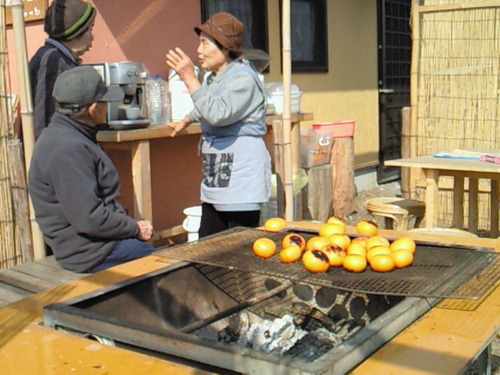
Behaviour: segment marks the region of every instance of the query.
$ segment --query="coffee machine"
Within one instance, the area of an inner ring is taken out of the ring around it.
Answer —
[[[110,128],[118,130],[146,127],[151,123],[151,119],[147,118],[146,96],[145,87],[147,73],[143,63],[127,61],[119,62],[106,62],[102,64],[93,64],[94,68],[100,73],[106,86],[118,86],[123,90],[125,95],[123,100],[116,102],[109,102],[107,112],[107,124]]]

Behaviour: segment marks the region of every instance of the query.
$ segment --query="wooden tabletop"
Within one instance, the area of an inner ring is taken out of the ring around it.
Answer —
[[[156,125],[151,125],[145,128],[140,129],[120,130],[113,130],[99,131],[97,135],[97,140],[100,142],[118,142],[137,141],[170,137],[172,133],[172,129],[163,124]],[[302,121],[308,121],[313,120],[313,113],[296,113],[291,115],[291,122],[294,123]],[[190,125],[179,133],[179,135],[201,134],[201,127],[199,123],[195,123]],[[269,115],[265,117],[267,125],[272,125],[273,121],[284,119],[281,115]]]
[[[420,156],[416,157],[384,161],[385,166],[414,167],[429,169],[459,171],[466,171],[488,173],[494,173],[492,174],[500,173],[500,164],[491,163],[472,159],[441,158],[432,156]]]

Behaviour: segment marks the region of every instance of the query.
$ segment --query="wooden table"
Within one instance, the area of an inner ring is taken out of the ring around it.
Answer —
[[[439,212],[438,195],[438,184],[440,176],[450,176],[454,178],[453,189],[453,227],[462,228],[464,224],[464,202],[465,192],[464,183],[467,178],[469,184],[468,195],[468,230],[477,234],[478,229],[478,209],[479,179],[487,179],[491,181],[490,199],[490,237],[499,237],[499,208],[500,165],[483,161],[466,159],[439,158],[431,156],[420,156],[411,158],[392,160],[384,162],[386,166],[393,166],[417,168],[421,169],[426,179],[426,189],[425,200],[426,206],[425,227],[436,227]]]
[[[164,125],[151,125],[146,128],[141,129],[121,130],[100,131],[97,135],[97,139],[102,145],[105,150],[126,150],[131,152],[132,181],[134,198],[133,216],[137,219],[143,219],[152,220],[153,216],[152,191],[151,184],[150,141],[154,139],[171,137],[172,130]],[[298,113],[291,115],[292,129],[292,142],[296,143],[295,148],[298,151],[298,143],[300,140],[299,126],[301,121],[309,121],[313,119],[312,113]],[[201,128],[200,124],[195,123],[180,132],[178,136],[197,134],[201,134]],[[266,116],[266,122],[268,126],[276,125],[276,123],[282,121],[282,116],[274,115]]]

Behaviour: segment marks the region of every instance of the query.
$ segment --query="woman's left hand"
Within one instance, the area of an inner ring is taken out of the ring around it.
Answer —
[[[181,79],[186,85],[190,93],[191,91],[191,87],[193,87],[193,91],[200,86],[199,80],[196,75],[194,65],[190,58],[179,48],[175,48],[175,50],[169,50],[166,56],[166,65],[175,70]]]

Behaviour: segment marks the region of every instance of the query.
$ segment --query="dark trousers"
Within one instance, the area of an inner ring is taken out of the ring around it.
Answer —
[[[250,227],[256,227],[259,225],[260,217],[260,210],[252,211],[217,211],[212,204],[202,203],[202,212],[200,228],[198,233],[200,238],[239,226]]]
[[[103,262],[87,272],[95,272],[106,269],[111,267],[125,262],[134,259],[149,255],[157,250],[145,242],[141,241],[137,239],[127,239],[119,242],[113,250]]]

